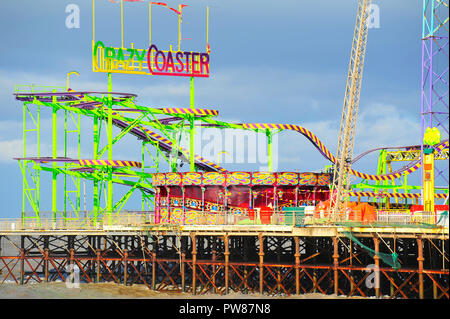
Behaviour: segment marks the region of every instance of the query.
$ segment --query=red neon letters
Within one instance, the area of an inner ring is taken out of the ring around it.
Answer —
[[[209,54],[205,53],[189,52],[183,52],[179,51],[175,53],[159,51],[155,45],[151,45],[147,54],[147,60],[149,69],[151,74],[156,75],[182,76],[195,77],[209,77]],[[153,63],[155,70],[151,67]],[[154,54],[151,53],[154,49]]]

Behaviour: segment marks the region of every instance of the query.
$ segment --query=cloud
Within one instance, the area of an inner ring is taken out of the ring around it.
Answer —
[[[19,158],[23,157],[24,146],[23,143],[23,125],[22,121],[17,121],[7,120],[5,121],[0,121],[0,162],[7,164],[13,163],[15,158]],[[52,136],[52,120],[49,118],[40,118],[40,143],[39,152],[41,157],[51,157],[53,153]],[[31,131],[26,133],[26,140],[25,157],[37,157],[38,152],[37,136],[36,132]],[[57,139],[57,156],[61,157],[64,156],[64,137],[62,128],[64,127],[62,113],[59,114],[57,127],[60,129]],[[74,134],[68,133],[68,139],[67,156],[73,158],[78,158],[78,148],[76,143]],[[81,158],[92,158],[90,148],[87,147],[86,138],[90,136],[85,136],[81,144]],[[34,123],[28,118],[25,124],[27,129],[31,129],[35,128]],[[88,124],[83,122],[81,129],[82,132],[86,132]],[[68,124],[69,131],[72,127],[69,119]],[[83,133],[81,135],[87,135]]]
[[[6,140],[0,141],[0,163],[10,164],[15,162],[14,158],[23,158],[23,139],[13,139],[11,140]],[[52,145],[45,143],[40,143],[40,157],[52,157]],[[25,153],[26,157],[37,157],[37,143],[28,143],[25,150],[26,154]],[[70,145],[67,150],[67,157],[72,158],[78,158],[78,149]],[[59,158],[64,156],[63,145],[58,145],[59,149],[58,154]],[[87,157],[82,153],[80,158],[89,158],[89,156]]]
[[[365,107],[358,117],[356,131],[353,157],[363,152],[373,148],[393,146],[407,146],[420,144],[419,134],[420,130],[420,124],[417,120],[402,112],[394,105],[385,104],[374,102]],[[279,160],[281,166],[290,167],[304,167],[315,170],[332,163],[323,158],[315,147],[304,137],[297,133],[291,132],[292,133],[282,132],[279,141]],[[330,151],[331,153],[336,154],[340,119],[334,120],[325,120],[304,122],[298,124],[306,128],[315,134]],[[370,157],[369,160],[359,162],[357,167],[365,171],[376,171],[376,167],[377,163],[373,161],[374,157]],[[379,155],[376,151],[375,156]]]
[[[19,139],[13,139],[15,140],[0,141],[0,162],[5,163],[11,163],[13,162],[13,158],[18,157],[21,155],[23,147],[23,141]]]
[[[330,72],[315,73],[294,71],[281,68],[263,67],[220,68],[208,80],[200,79],[195,79],[195,106],[199,108],[206,108],[219,109],[220,117],[233,118],[239,117],[244,121],[270,122],[269,118],[275,113],[281,122],[296,118],[309,118],[321,113],[325,109],[340,102],[341,75]],[[190,91],[188,79],[171,79],[159,78],[155,82],[153,77],[136,77],[131,80],[118,75],[113,75],[112,84],[114,92],[124,92],[137,94],[136,103],[143,106],[156,107],[174,106],[179,107],[189,107]],[[21,114],[20,102],[14,100],[13,95],[15,83],[56,86],[66,87],[66,75],[44,74],[29,72],[8,72],[0,69],[0,94],[0,98],[7,100],[16,105],[6,111],[9,118],[19,118]],[[70,77],[70,87],[76,90],[107,92],[107,82],[97,75],[82,75]],[[323,91],[324,86],[328,88],[328,94],[324,96]],[[330,115],[334,112],[326,112]]]
[[[297,122],[306,118],[312,118],[321,113],[326,116],[333,114],[333,106],[341,103],[341,89],[345,76],[332,72],[313,72],[301,71],[279,67],[257,66],[248,66],[244,67],[234,67],[217,69],[209,80],[200,82],[196,91],[196,101],[202,104],[218,108],[222,117],[239,117],[248,122],[273,122],[274,116],[279,121]],[[325,86],[327,90],[327,95],[323,91]],[[329,109],[327,113],[323,112],[325,108]]]
[[[420,136],[420,122],[417,118],[412,118],[410,114],[400,111],[400,109],[394,105],[384,104],[375,102],[368,105],[358,118],[356,130],[356,146],[355,150],[362,151],[377,147],[394,146],[400,146],[417,145],[421,143]]]

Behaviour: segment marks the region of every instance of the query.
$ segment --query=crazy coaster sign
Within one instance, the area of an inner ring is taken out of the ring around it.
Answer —
[[[121,5],[121,47],[106,46],[102,41],[95,41],[95,1],[93,1],[93,36],[92,40],[93,56],[92,67],[94,72],[136,74],[176,76],[195,77],[209,77],[209,58],[210,54],[209,37],[209,9],[207,6],[206,43],[206,53],[187,51],[181,51],[181,29],[183,10],[188,5],[180,4],[177,9],[169,7],[166,3],[149,1],[149,29],[149,49],[135,49],[132,42],[130,48],[124,48],[123,28],[124,26],[123,17],[123,1],[120,1]],[[171,45],[169,50],[159,50],[157,46],[151,42],[151,6],[158,6],[167,8],[178,16],[178,51],[173,51]],[[134,0],[123,0],[130,2],[143,2]]]
[[[97,41],[94,46],[93,53],[93,72],[99,72],[137,74],[178,76],[195,77],[209,77],[209,53],[204,53],[184,51],[159,50],[156,45],[152,44],[148,50],[129,48],[124,48],[106,47],[102,41]]]
[[[147,64],[151,74],[156,75],[188,76],[191,77],[209,77],[209,53],[185,52],[179,51],[173,54],[169,50],[167,54],[163,51],[159,51],[156,45],[151,45],[147,53]],[[156,70],[151,67],[153,65]]]

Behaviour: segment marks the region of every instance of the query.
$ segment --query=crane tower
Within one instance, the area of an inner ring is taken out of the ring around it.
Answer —
[[[337,155],[338,162],[335,166],[333,176],[332,189],[330,193],[330,214],[332,221],[342,220],[347,200],[346,192],[350,184],[348,171],[350,168],[353,155],[353,150],[357,117],[359,104],[360,92],[363,70],[368,31],[368,19],[371,0],[359,0],[353,39],[345,93],[338,140]]]

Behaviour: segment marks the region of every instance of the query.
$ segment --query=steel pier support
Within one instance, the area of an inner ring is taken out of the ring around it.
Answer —
[[[1,235],[2,247],[0,258],[0,284],[9,281],[22,285],[33,283],[63,281],[73,277],[73,265],[79,267],[80,283],[114,282],[125,285],[142,284],[155,291],[187,292],[196,295],[209,293],[222,294],[231,293],[277,295],[283,296],[314,293],[364,297],[416,299],[449,299],[449,285],[448,238],[439,235],[432,238],[419,234],[404,236],[396,234],[396,238],[386,238],[373,233],[358,237],[358,243],[339,236],[320,237],[262,233],[240,234],[217,233],[207,234],[196,232],[177,234],[162,232],[148,232],[144,234],[108,234],[96,235],[50,234]],[[395,269],[388,263],[391,250],[397,253],[401,268]],[[367,285],[368,277],[373,275],[373,271],[377,271],[375,285]],[[367,268],[374,263],[375,269]]]

